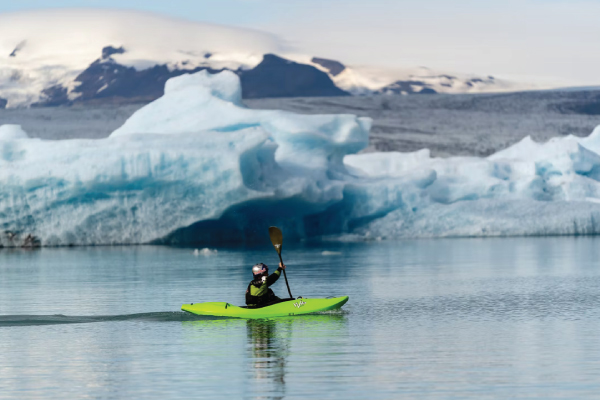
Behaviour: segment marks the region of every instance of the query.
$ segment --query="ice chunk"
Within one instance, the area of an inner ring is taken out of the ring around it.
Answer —
[[[587,235],[600,233],[600,204],[584,200],[580,201],[553,201],[481,199],[477,201],[458,202],[450,205],[434,204],[422,209],[414,211],[403,209],[399,209],[356,230],[353,234],[354,239],[418,237],[460,237],[546,235]]]
[[[244,177],[239,166],[240,157],[248,157],[268,139],[265,134],[256,130],[242,130],[207,142],[202,137],[190,135],[172,135],[167,139],[154,135],[132,135],[120,138],[97,140],[44,141],[29,139],[4,144],[0,141],[0,146],[11,145],[11,154],[20,156],[0,159],[0,222],[4,229],[33,235],[40,238],[43,245],[141,243],[159,239],[180,228],[201,220],[218,218],[226,209],[238,203],[264,195],[245,186]],[[252,175],[253,171],[245,171],[245,175]]]
[[[228,70],[211,76],[206,70],[190,75],[184,75],[169,80],[166,85],[165,95],[137,112],[128,119],[123,126],[112,133],[112,138],[132,134],[146,133],[163,134],[192,134],[205,136],[208,140],[215,135],[220,135],[249,128],[258,128],[267,133],[278,146],[275,159],[283,166],[303,173],[309,170],[320,171],[321,175],[328,170],[344,170],[343,157],[347,154],[357,153],[368,145],[368,136],[372,121],[368,118],[358,118],[353,115],[300,115],[284,111],[252,110],[243,106],[241,102],[241,87],[238,76]]]
[[[218,253],[218,250],[214,249],[206,248],[200,249],[202,250],[195,249],[193,253],[195,257],[196,256],[203,255],[203,256],[207,256],[214,255]]]
[[[255,217],[268,225],[266,215],[287,219],[321,211],[343,198],[345,166],[342,159],[348,153],[358,151],[367,145],[370,120],[349,115],[303,116],[277,111],[259,111],[246,109],[240,102],[241,87],[237,76],[229,72],[212,75],[201,72],[169,80],[163,97],[141,109],[107,139],[89,140],[43,141],[36,139],[13,141],[4,144],[0,166],[0,223],[4,228],[35,235],[45,245],[174,242],[202,240],[204,233],[211,239],[219,238],[218,229],[228,229],[229,235],[224,240],[247,240],[228,228],[233,224],[247,230]],[[2,127],[3,139],[23,137],[14,127]],[[216,228],[209,222],[220,218],[230,221]]]
[[[429,149],[423,149],[418,151],[410,153],[391,152],[381,153],[369,153],[358,155],[349,155],[344,158],[345,164],[365,173],[371,177],[386,177],[401,176],[407,172],[419,168],[426,168],[430,160],[430,153]]]
[[[399,178],[406,179],[416,171],[429,169],[435,172],[435,180],[415,192],[410,186],[410,180],[402,185],[403,201],[392,211],[354,230],[352,237],[375,238],[462,236],[477,236],[591,234],[600,234],[600,155],[586,147],[595,144],[600,130],[596,129],[594,134],[584,139],[574,137],[556,138],[546,143],[536,143],[528,138],[487,158],[457,157],[446,159],[430,159],[418,153],[371,154],[348,156],[345,161],[362,173],[380,180],[369,184],[392,189]]]
[[[9,124],[0,126],[0,141],[16,140],[21,139],[25,139],[29,138],[26,132],[22,129],[20,125],[10,125]]]
[[[32,235],[44,245],[141,243],[199,243],[204,245],[231,242],[267,241],[266,228],[274,224],[283,227],[287,240],[320,237],[357,240],[406,237],[586,234],[600,234],[600,128],[587,138],[565,137],[538,144],[528,138],[487,158],[468,157],[432,158],[427,148],[414,153],[358,153],[367,146],[371,120],[350,115],[300,115],[282,111],[250,110],[242,105],[239,78],[229,71],[213,75],[203,72],[168,80],[164,96],[139,110],[107,139],[51,141],[31,139],[17,126],[0,126],[0,226],[14,237]],[[15,243],[5,236],[0,235],[0,246]]]
[[[321,252],[321,255],[326,256],[333,256],[342,255],[342,253],[338,251],[328,251],[326,250]]]

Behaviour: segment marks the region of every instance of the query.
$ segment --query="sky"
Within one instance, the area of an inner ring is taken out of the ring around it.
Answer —
[[[198,21],[253,28],[278,35],[292,51],[339,60],[350,65],[368,65],[399,68],[425,66],[441,71],[483,74],[528,81],[553,82],[568,85],[599,85],[600,78],[600,0],[342,0],[84,0],[0,0],[0,12],[59,7],[122,8],[144,10]]]

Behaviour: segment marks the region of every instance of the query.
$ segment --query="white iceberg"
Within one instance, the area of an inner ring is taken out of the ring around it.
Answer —
[[[409,237],[519,235],[600,234],[600,128],[587,138],[566,137],[539,144],[527,139],[487,158],[459,157],[444,159],[431,158],[428,149],[413,153],[358,153],[367,146],[371,120],[350,115],[302,115],[280,111],[250,110],[242,105],[239,78],[228,71],[213,75],[201,72],[168,80],[163,97],[139,110],[107,139],[48,141],[30,138],[17,126],[0,126],[0,246],[15,245],[14,235],[32,235],[44,245],[168,243],[220,243],[267,240],[266,227],[279,224],[289,239],[322,237],[371,239]]]
[[[236,241],[252,240],[240,233],[253,228],[256,219],[269,226],[268,216],[276,219],[289,219],[320,211],[343,198],[344,180],[331,176],[345,174],[343,158],[346,153],[359,151],[367,145],[370,120],[348,115],[304,116],[278,111],[253,111],[241,106],[239,78],[230,71],[212,75],[202,72],[169,80],[163,97],[140,110],[107,139],[50,141],[23,138],[19,127],[3,127],[0,131],[0,227],[4,232],[35,235],[43,245],[126,244],[157,242]],[[200,234],[183,229],[204,222]],[[210,222],[220,218],[229,219],[214,226]],[[0,233],[0,245],[11,245]],[[218,229],[227,230],[227,235],[220,235]]]
[[[487,236],[549,235],[580,235],[600,233],[600,127],[584,139],[571,136],[553,139],[546,143],[535,143],[528,136],[520,142],[487,158],[459,157],[444,159],[430,158],[427,151],[406,154],[396,153],[353,155],[346,157],[346,163],[354,169],[373,179],[370,184],[380,188],[388,188],[401,198],[394,209],[388,207],[386,215],[369,222],[351,233],[364,237],[397,238],[402,237]],[[381,202],[381,196],[369,196],[369,201]],[[396,186],[403,178],[408,181],[400,187]],[[414,186],[420,179],[423,184],[415,190]]]
[[[214,249],[206,248],[204,248],[200,250],[196,249],[193,251],[193,255],[196,256],[202,255],[203,256],[209,256],[214,255],[218,253],[218,250]]]

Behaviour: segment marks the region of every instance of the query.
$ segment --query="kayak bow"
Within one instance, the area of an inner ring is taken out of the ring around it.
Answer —
[[[199,315],[204,315],[228,317],[252,319],[256,319],[277,317],[299,315],[337,309],[341,308],[348,300],[348,296],[333,298],[302,298],[290,300],[264,307],[258,308],[249,308],[236,306],[225,302],[212,302],[185,304],[180,308],[184,311]]]

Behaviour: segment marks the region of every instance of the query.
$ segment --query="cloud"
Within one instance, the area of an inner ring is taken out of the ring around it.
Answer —
[[[350,63],[402,66],[424,65],[461,72],[491,73],[500,75],[550,77],[578,83],[600,83],[597,75],[600,59],[596,50],[600,44],[600,24],[596,23],[600,11],[600,4],[589,1],[549,1],[531,0],[492,2],[461,0],[450,2],[438,0],[420,1],[406,1],[377,0],[370,3],[332,0],[317,4],[309,0],[300,5],[296,4],[286,6],[294,14],[283,15],[278,21],[263,27],[281,35],[300,51],[338,58]]]

